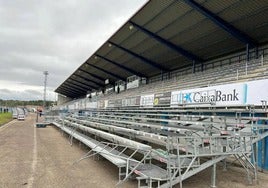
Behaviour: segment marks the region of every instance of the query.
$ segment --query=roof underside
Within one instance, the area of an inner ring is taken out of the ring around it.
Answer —
[[[102,88],[106,79],[113,83],[117,80],[123,80],[132,75],[136,75],[148,78],[152,76],[167,72],[187,66],[191,66],[193,62],[200,63],[207,61],[220,56],[245,49],[247,44],[251,49],[268,42],[268,5],[267,0],[260,0],[256,1],[248,0],[224,0],[220,1],[216,0],[150,0],[132,17],[70,76],[55,91],[61,94],[72,98],[76,98],[86,95],[88,91],[96,90]]]

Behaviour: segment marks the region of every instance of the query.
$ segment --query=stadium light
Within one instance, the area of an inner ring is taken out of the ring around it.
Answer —
[[[44,71],[43,73],[45,77],[44,80],[44,93],[43,106],[43,110],[45,110],[46,106],[46,91],[47,87],[46,89],[47,85],[47,81],[48,71]]]

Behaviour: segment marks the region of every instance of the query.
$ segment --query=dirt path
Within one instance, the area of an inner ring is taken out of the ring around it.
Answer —
[[[106,160],[96,161],[89,159],[84,160],[77,164],[73,165],[73,162],[78,159],[88,151],[77,143],[70,147],[68,141],[68,137],[62,135],[60,131],[51,126],[44,128],[34,128],[35,115],[29,115],[25,121],[19,121],[15,120],[0,128],[0,188],[10,187],[43,188],[67,188],[71,187],[88,188],[106,188],[115,187],[118,180],[118,169]],[[225,172],[218,168],[217,184],[219,188],[231,187],[238,188],[252,187],[261,188],[267,187],[268,183],[268,175],[259,173],[259,184],[252,186],[248,186],[246,180],[244,172],[239,168],[232,167],[231,169]],[[196,187],[205,188],[209,187],[210,181],[210,169],[209,169],[183,182],[184,188],[189,188]],[[137,187],[137,182],[131,180],[121,186],[125,188],[133,188]]]

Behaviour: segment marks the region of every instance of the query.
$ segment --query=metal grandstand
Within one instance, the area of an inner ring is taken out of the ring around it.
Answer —
[[[56,90],[56,92],[72,98],[77,98],[81,96],[85,96],[88,91],[100,88],[104,86],[104,81],[108,78],[112,84],[117,80],[123,80],[132,75],[149,78],[155,75],[164,74],[176,69],[188,66],[193,66],[196,71],[204,69],[203,65],[208,61],[232,53],[239,51],[244,51],[246,55],[253,50],[258,56],[258,47],[263,44],[267,43],[268,39],[267,34],[268,30],[267,19],[267,0],[261,0],[256,1],[248,0],[243,1],[231,0],[226,1],[210,0],[201,0],[197,1],[189,0],[167,0],[165,1],[157,0],[155,1],[149,1],[133,16],[112,36],[93,54],[63,83]]]
[[[55,91],[73,100],[55,109],[54,115],[58,113],[58,117],[47,116],[48,120],[61,130],[68,135],[71,143],[75,139],[89,147],[90,151],[75,162],[96,156],[105,158],[119,168],[119,185],[131,178],[137,178],[139,187],[172,187],[178,184],[181,188],[184,180],[191,177],[207,168],[212,166],[211,187],[216,187],[216,169],[217,165],[224,168],[234,163],[239,164],[244,170],[249,183],[257,180],[258,168],[263,168],[267,162],[263,153],[265,145],[264,140],[268,135],[267,87],[268,69],[267,49],[268,35],[268,4],[266,0],[260,0],[256,1],[248,0],[241,1],[237,0],[150,0],[136,13],[68,78]],[[147,83],[138,88],[115,94],[104,94],[90,98],[85,96],[92,91],[99,91],[105,87],[107,78],[112,85],[119,80],[124,81],[132,75],[147,79]],[[198,103],[187,103],[191,91],[197,89],[200,98]],[[217,91],[222,93],[225,97],[234,100],[229,103],[220,102],[216,100]],[[229,83],[219,87],[231,88],[231,93],[225,94],[221,91],[216,90],[217,85]],[[261,87],[263,94],[257,97],[251,90],[256,90]],[[257,102],[253,101],[249,96],[254,96]],[[192,72],[182,74],[185,69]],[[236,102],[238,95],[242,102]],[[155,82],[160,78],[161,82]]]

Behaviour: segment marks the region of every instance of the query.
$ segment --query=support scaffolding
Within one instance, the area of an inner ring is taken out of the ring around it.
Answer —
[[[232,118],[225,116],[164,113],[145,112],[141,110],[126,112],[93,111],[90,115],[85,117],[77,116],[68,116],[54,124],[68,134],[72,145],[73,137],[91,148],[89,152],[76,161],[77,162],[90,157],[100,156],[108,160],[114,164],[119,168],[119,185],[131,178],[137,178],[139,188],[147,187],[150,188],[155,187],[170,188],[177,184],[183,187],[183,181],[204,170],[211,167],[211,187],[216,187],[216,173],[217,163],[223,162],[225,170],[227,164],[226,160],[234,159],[234,163],[241,165],[244,170],[249,184],[257,180],[258,146],[257,142],[268,136],[267,125],[259,124],[261,118],[254,117],[254,108],[249,117],[244,117],[239,112]]]

